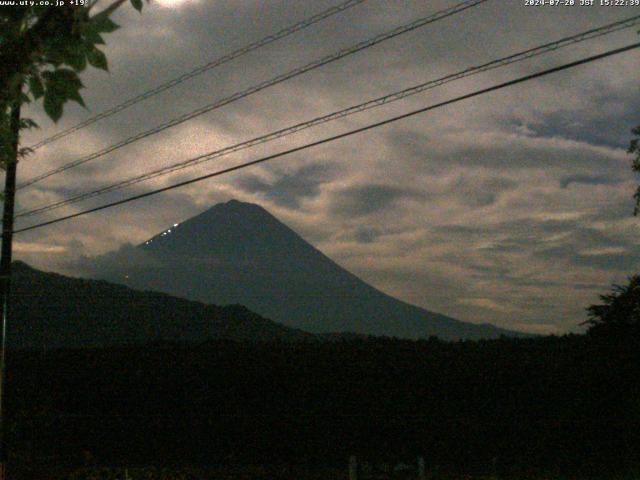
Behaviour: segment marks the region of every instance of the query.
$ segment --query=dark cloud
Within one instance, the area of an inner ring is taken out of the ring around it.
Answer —
[[[594,268],[605,270],[637,272],[640,268],[640,260],[637,255],[629,252],[607,253],[606,249],[601,253],[587,254],[576,254],[571,257],[571,261],[578,266]]]
[[[374,242],[378,237],[381,233],[375,228],[368,227],[366,226],[362,226],[357,229],[354,235],[354,239],[359,243],[366,244]]]
[[[348,188],[337,193],[333,199],[330,208],[332,213],[345,217],[360,217],[392,208],[400,199],[425,199],[425,194],[394,186],[375,184]]]
[[[566,188],[573,184],[600,185],[606,185],[618,183],[616,179],[609,176],[603,175],[595,175],[576,174],[572,175],[568,175],[560,178],[560,184],[561,188]]]
[[[334,168],[328,165],[313,164],[302,167],[293,173],[285,173],[278,176],[272,183],[256,175],[245,175],[236,181],[236,185],[245,192],[259,194],[278,205],[290,208],[298,208],[302,200],[319,196],[323,184],[328,183],[335,175]]]
[[[452,192],[463,204],[471,206],[480,207],[487,206],[495,203],[501,193],[517,188],[518,182],[505,178],[496,177],[485,179],[479,179],[472,176],[461,176],[454,184],[452,188]]]
[[[131,244],[127,243],[116,250],[102,255],[94,256],[81,256],[70,261],[66,267],[70,270],[74,270],[84,276],[92,278],[119,278],[122,274],[123,265],[132,268],[142,268],[158,266],[158,261],[154,259],[151,255]]]
[[[640,123],[640,97],[629,94],[622,89],[613,92],[601,82],[594,86],[592,90],[595,94],[586,100],[576,109],[562,109],[558,111],[536,114],[533,121],[525,122],[518,119],[511,119],[506,122],[518,127],[525,127],[531,135],[546,137],[559,137],[597,145],[602,145],[614,148],[627,148],[630,140],[630,130]],[[629,83],[627,88],[634,89],[633,83]]]

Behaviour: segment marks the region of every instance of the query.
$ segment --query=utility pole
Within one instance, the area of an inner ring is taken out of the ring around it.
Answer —
[[[2,310],[2,318],[0,344],[0,480],[6,480],[7,451],[5,442],[6,418],[4,407],[5,387],[5,365],[6,335],[10,301],[10,290],[13,230],[16,183],[16,176],[18,156],[18,145],[20,125],[20,88],[11,108],[10,117],[10,127],[12,143],[5,169],[4,208],[2,222],[2,240],[0,262],[0,298]]]

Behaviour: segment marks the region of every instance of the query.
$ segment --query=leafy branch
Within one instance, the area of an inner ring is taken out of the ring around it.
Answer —
[[[72,101],[85,106],[80,90],[84,87],[78,75],[88,66],[108,71],[108,62],[105,54],[99,47],[105,44],[103,36],[115,31],[120,27],[109,17],[127,1],[137,10],[141,12],[144,0],[116,0],[100,12],[91,14],[96,2],[87,2],[82,6],[71,6],[63,8],[51,6],[21,6],[17,8],[0,10],[0,167],[4,168],[11,159],[29,154],[27,149],[14,150],[12,140],[15,134],[10,127],[10,111],[17,106],[42,99],[45,112],[55,123],[62,117],[65,102]],[[32,120],[24,119],[20,125],[20,129],[38,127]]]
[[[628,153],[635,154],[635,157],[632,163],[632,170],[636,172],[640,173],[640,126],[634,128],[631,132],[637,137],[632,139],[629,146]],[[640,187],[639,185],[634,195],[635,203],[634,212],[634,216],[637,216],[640,211]]]

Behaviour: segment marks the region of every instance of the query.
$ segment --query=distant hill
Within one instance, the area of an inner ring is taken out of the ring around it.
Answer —
[[[130,251],[123,251],[92,260],[96,267],[96,276],[136,288],[158,291],[206,303],[246,305],[249,309],[285,325],[314,333],[351,332],[358,334],[393,336],[412,339],[434,335],[447,340],[493,338],[503,335],[522,335],[515,332],[500,329],[492,325],[467,323],[405,303],[381,292],[339,266],[260,206],[232,200],[226,203],[216,205],[203,213],[167,229]]]
[[[36,270],[21,262],[15,262],[12,284],[12,308],[8,332],[8,343],[11,348],[38,348],[81,347],[172,342],[203,342],[207,340],[226,339],[253,341],[268,341],[272,340],[295,341],[311,339],[312,335],[302,331],[280,325],[264,318],[239,305],[220,307],[177,298],[161,293],[136,291],[126,287],[102,281],[78,279]]]

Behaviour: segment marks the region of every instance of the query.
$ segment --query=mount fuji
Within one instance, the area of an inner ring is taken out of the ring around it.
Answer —
[[[315,333],[347,332],[415,339],[434,335],[447,340],[493,338],[503,335],[517,336],[522,334],[486,324],[466,323],[398,300],[378,290],[338,265],[259,205],[232,200],[214,206],[206,211],[179,224],[174,225],[125,253],[121,252],[94,259],[97,271],[92,275],[136,289],[157,291],[199,302],[219,305],[240,304],[261,315],[284,325]]]

